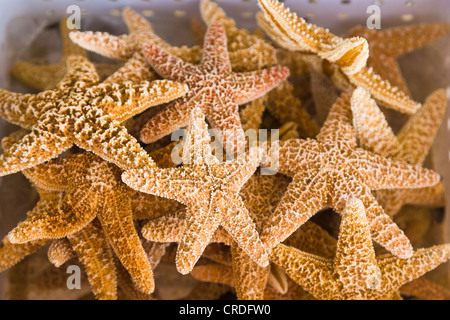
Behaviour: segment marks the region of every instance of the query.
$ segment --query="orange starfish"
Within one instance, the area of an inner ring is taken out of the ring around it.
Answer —
[[[239,190],[255,171],[259,164],[260,158],[258,149],[251,149],[249,155],[244,158],[239,158],[233,161],[221,163],[212,154],[210,146],[210,139],[201,109],[197,106],[191,112],[188,134],[183,149],[183,166],[175,169],[164,169],[152,168],[136,170],[130,170],[123,173],[122,180],[132,188],[140,191],[177,200],[187,205],[186,225],[177,252],[177,269],[184,274],[190,272],[220,224],[246,252],[259,264],[265,267],[268,263],[267,256],[254,225],[249,216],[246,208],[239,195]]]
[[[290,75],[288,69],[281,67],[275,67],[251,72],[237,73],[232,72],[227,49],[227,40],[224,28],[221,24],[212,24],[208,29],[205,39],[202,60],[199,65],[192,65],[168,53],[162,48],[154,44],[147,44],[144,48],[144,53],[150,64],[161,76],[179,81],[188,85],[190,91],[182,98],[176,101],[148,121],[141,131],[141,140],[146,143],[152,142],[172,132],[176,129],[187,125],[189,118],[189,113],[195,106],[199,106],[203,111],[212,127],[218,129],[222,135],[222,139],[226,142],[226,150],[232,152],[243,151],[245,146],[245,138],[239,115],[238,105],[243,104],[261,96],[270,90]]]
[[[339,213],[343,212],[344,205],[349,197],[354,197],[362,200],[365,205],[374,240],[396,255],[406,258],[412,255],[412,248],[408,239],[383,210],[372,195],[371,190],[387,188],[413,188],[431,186],[439,182],[440,176],[430,170],[411,166],[404,162],[393,161],[356,147],[356,141],[354,131],[351,125],[352,121],[350,106],[351,92],[345,92],[334,104],[323,127],[315,140],[311,139],[303,140],[293,139],[280,142],[279,155],[279,172],[294,177],[287,191],[261,235],[261,238],[269,249],[282,241],[313,215],[320,210],[330,206]]]

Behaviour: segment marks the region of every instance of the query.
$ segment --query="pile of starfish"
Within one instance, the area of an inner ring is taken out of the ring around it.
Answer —
[[[0,272],[8,269],[44,247],[52,265],[61,268],[69,264],[81,265],[95,299],[160,299],[155,269],[174,265],[178,273],[195,279],[195,286],[183,299],[217,299],[230,292],[240,299],[450,299],[450,290],[422,276],[450,259],[450,244],[439,243],[423,248],[413,248],[427,231],[420,227],[430,225],[431,210],[445,206],[443,182],[427,158],[448,104],[444,89],[432,92],[423,104],[413,100],[396,59],[450,33],[449,24],[425,24],[376,31],[356,26],[345,38],[305,21],[276,0],[259,0],[258,29],[253,32],[241,28],[213,0],[200,0],[201,21],[193,20],[191,27],[197,46],[174,47],[156,35],[149,21],[128,7],[122,11],[129,33],[121,35],[100,32],[68,30],[63,20],[60,27],[63,48],[61,62],[50,65],[19,61],[12,67],[13,76],[39,93],[22,94],[0,89],[0,117],[21,128],[1,141],[0,176],[21,172],[36,189],[40,199],[24,220],[5,236],[0,246]],[[278,129],[280,139],[269,143],[246,143],[247,129]],[[89,61],[88,50],[122,63],[100,64]],[[170,141],[170,136],[179,128],[186,128],[182,141]],[[261,172],[273,158],[278,172],[268,175]],[[403,113],[404,125],[392,128],[390,119]],[[220,156],[215,140],[228,157]],[[213,140],[210,128],[219,133]]]

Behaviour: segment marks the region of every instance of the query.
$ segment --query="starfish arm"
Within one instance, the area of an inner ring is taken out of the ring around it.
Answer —
[[[0,244],[0,272],[1,272],[13,266],[25,258],[33,253],[46,244],[47,240],[38,240],[20,244],[12,243],[9,241],[8,237],[5,237]]]
[[[281,30],[277,26],[272,19],[267,17],[263,12],[258,12],[256,16],[257,23],[258,25],[270,39],[281,47],[287,50],[294,52],[298,52],[299,44],[295,41],[287,36],[285,36]],[[308,50],[305,46],[304,50]]]
[[[261,127],[263,114],[266,107],[265,104],[267,100],[266,95],[262,97],[254,100],[248,103],[244,108],[240,110],[240,118],[242,123],[242,127],[244,131],[250,129],[257,130]]]
[[[135,190],[179,201],[184,204],[191,203],[190,199],[195,198],[198,191],[198,187],[195,182],[189,179],[189,170],[186,168],[168,168],[164,169],[156,168],[151,168],[147,169],[141,169],[125,171],[122,175],[122,181]]]
[[[151,143],[163,137],[184,126],[188,125],[189,121],[189,114],[192,106],[187,104],[185,98],[180,99],[170,104],[163,110],[158,113],[145,123],[140,132],[140,140],[145,143]]]
[[[432,270],[441,264],[447,261],[450,257],[450,244],[444,244],[416,250],[410,258],[404,259],[389,255],[385,255],[378,258],[378,265],[381,271],[382,277],[382,285],[392,290],[397,290],[405,284],[415,279]]]
[[[29,87],[37,90],[42,91],[55,88],[57,84],[63,77],[65,73],[65,66],[61,64],[43,65],[39,64],[35,64],[25,61],[16,61],[11,69],[11,75],[16,79],[22,83]]]
[[[140,52],[136,52],[123,66],[118,69],[112,74],[105,79],[102,83],[107,84],[121,83],[124,81],[130,81],[136,84],[140,83],[142,81],[151,81],[157,78],[156,74],[151,70],[146,60]]]
[[[213,264],[211,265],[203,265],[194,267],[190,274],[196,279],[201,281],[208,282],[223,284],[228,286],[234,288],[233,272],[231,267],[217,264]]]
[[[142,245],[146,253],[150,263],[151,269],[153,270],[158,266],[166,252],[167,247],[171,244],[169,243],[162,243],[152,242],[141,238]]]
[[[317,137],[317,141],[327,148],[332,148],[339,143],[340,145],[344,144],[350,148],[356,147],[356,139],[352,123],[351,103],[352,91],[344,91],[333,105],[324,124]]]
[[[215,71],[219,73],[231,73],[231,66],[227,46],[227,38],[224,26],[219,22],[214,22],[209,26],[205,36],[203,47],[203,54],[202,59],[200,63],[202,69],[209,70],[207,71],[211,72]]]
[[[93,63],[90,62],[87,58],[80,56],[71,56],[66,59],[66,73],[64,77],[57,85],[57,90],[63,92],[74,89],[83,90],[94,84],[98,83],[99,79],[97,72]]]
[[[135,284],[131,278],[128,272],[116,259],[116,272],[117,276],[118,294],[118,300],[155,300],[152,295],[146,294],[141,291],[137,289]]]
[[[262,96],[274,88],[289,77],[289,69],[282,66],[275,66],[270,68],[242,73],[235,73],[231,75],[229,80],[232,85],[232,93],[236,104],[241,105],[253,100]]]
[[[196,205],[187,207],[186,220],[186,226],[181,239],[177,248],[176,261],[177,270],[182,274],[186,274],[190,272],[202,254],[205,248],[210,242],[222,219],[215,210],[213,204],[209,206]]]
[[[394,161],[358,148],[353,153],[350,163],[356,165],[356,169],[362,180],[372,190],[385,189],[417,188],[435,186],[440,180],[440,176],[433,171],[425,168],[412,166],[402,161]]]
[[[412,189],[377,190],[375,194],[377,200],[381,205],[387,214],[392,217],[398,213],[403,206],[408,204],[422,206],[445,207],[444,184],[441,182],[431,187]]]
[[[49,191],[67,191],[68,187],[69,174],[67,171],[67,165],[70,160],[67,158],[57,158],[43,164],[27,169],[23,170],[23,174],[37,187]]]
[[[113,255],[108,242],[102,229],[94,223],[90,223],[84,228],[78,232],[67,237],[73,249],[76,253],[78,258],[83,265],[88,277],[93,292],[96,298],[103,300],[116,300],[117,285],[116,272]]]
[[[329,260],[318,256],[303,252],[297,249],[281,244],[279,244],[273,248],[270,257],[271,261],[281,267],[281,269],[285,271],[287,275],[304,289],[310,293],[315,297],[321,299],[333,299],[336,292],[340,292],[342,288],[332,269],[332,262]]]
[[[91,104],[102,107],[106,113],[110,114],[112,118],[119,122],[127,120],[153,106],[168,102],[177,98],[183,95],[187,92],[187,86],[182,84],[166,80],[156,80],[151,82],[145,81],[135,84],[129,81],[118,83],[103,83],[95,87],[94,95],[91,99]]]
[[[241,154],[245,149],[245,135],[241,123],[238,105],[233,102],[229,97],[216,97],[216,104],[207,110],[206,117],[213,128],[218,130],[219,140],[225,148],[226,152],[232,155],[236,154]]]
[[[44,129],[38,128],[34,128],[29,134],[25,135],[22,139],[10,146],[4,153],[0,155],[0,176],[13,173],[30,168],[43,163],[46,161],[56,157],[61,153],[71,147],[72,143],[66,139],[51,133]]]
[[[229,233],[240,248],[255,262],[262,267],[266,267],[269,262],[267,253],[257,231],[254,223],[250,217],[248,210],[240,197],[236,196],[232,201],[223,201],[222,207],[220,211],[223,216],[221,224],[225,230]]]
[[[47,255],[49,260],[55,267],[59,267],[68,261],[76,256],[76,254],[72,248],[70,241],[66,238],[62,238],[53,240],[48,249]]]
[[[271,248],[284,240],[290,235],[313,215],[317,212],[326,207],[328,202],[327,195],[328,188],[326,180],[317,177],[312,179],[307,169],[294,177],[282,199],[280,201],[270,220],[265,225],[261,234],[261,239],[267,248]]]
[[[67,25],[67,19],[64,18],[60,20],[59,25],[59,31],[61,36],[62,46],[62,61],[66,60],[69,56],[77,55],[78,56],[82,56],[88,58],[88,53],[81,47],[70,39],[70,33],[73,29],[69,29]]]
[[[312,94],[316,111],[317,119],[320,124],[324,123],[332,106],[338,98],[338,93],[336,88],[331,80],[323,74],[315,70],[315,68],[311,68],[310,74],[311,82],[311,94]]]
[[[127,7],[122,10],[123,21],[124,20],[126,24],[130,34],[135,33],[137,34],[142,33],[153,33],[153,28],[150,22],[129,7]]]
[[[381,30],[373,30],[360,26],[355,27],[349,32],[353,35],[359,35],[367,39],[371,43],[377,44],[381,41],[382,47],[379,45],[385,55],[394,58],[418,49],[450,33],[450,25],[446,23],[433,23],[401,27],[397,27]],[[415,36],[411,40],[411,35]]]
[[[87,123],[82,123],[76,132],[75,137],[75,144],[88,151],[91,151],[107,161],[115,164],[123,170],[135,169],[155,166],[154,162],[136,140],[135,138],[130,135],[125,127],[121,125],[118,121],[114,120],[109,116],[105,116],[103,111],[97,108],[91,107],[89,111]]]
[[[320,155],[320,151],[318,143],[314,140],[310,139],[305,140],[297,139],[291,139],[284,141],[279,141],[278,145],[272,145],[269,156],[269,158],[275,157],[279,159],[278,164],[278,172],[293,177],[297,173],[298,169],[306,165],[312,164],[316,161],[319,161]],[[262,159],[263,164],[267,163],[267,159]]]
[[[131,201],[133,213],[133,220],[144,220],[157,218],[163,216],[174,213],[178,211],[183,210],[184,206],[177,201],[171,200],[153,195],[137,192],[132,196]]]
[[[23,128],[28,129],[32,129],[36,124],[38,119],[42,112],[42,109],[53,99],[57,98],[57,94],[53,91],[45,91],[38,94],[23,94],[10,92],[6,90],[0,89],[0,116],[6,120]]]
[[[347,202],[342,218],[334,263],[335,268],[340,277],[340,281],[344,286],[346,291],[353,292],[357,292],[362,288],[372,288],[379,276],[379,270],[377,266],[374,247],[373,247],[369,225],[363,202],[355,198],[350,198]]]
[[[392,220],[384,211],[382,207],[378,203],[369,189],[365,187],[361,188],[361,184],[355,180],[347,179],[348,183],[343,192],[348,196],[333,200],[333,207],[338,212],[342,214],[344,210],[343,206],[346,198],[353,197],[362,201],[364,205],[372,236],[372,239],[384,247],[393,254],[402,258],[407,258],[411,256],[413,252],[413,249],[409,240],[401,229]]]
[[[216,243],[215,239],[217,234],[227,235],[228,238],[231,238],[228,233],[220,226],[215,233],[213,237],[214,243],[210,243],[205,249],[201,257],[223,265],[230,266],[232,265],[232,259],[230,250],[230,246],[233,242],[232,238],[228,244],[220,243]]]
[[[194,73],[196,72],[196,66],[184,61],[183,59],[171,54],[167,51],[161,47],[153,43],[149,42],[144,45],[142,51],[144,56],[152,67],[161,77],[177,81],[183,82],[186,80],[184,75]]]
[[[147,240],[160,243],[175,242],[177,243],[181,241],[183,233],[185,229],[186,225],[186,216],[184,211],[178,211],[180,212],[159,217],[159,218],[152,219],[145,224],[142,228],[141,231],[142,236]]]
[[[9,240],[14,243],[23,243],[29,241],[40,239],[48,239],[61,238],[79,231],[92,221],[96,216],[99,206],[95,192],[85,192],[91,187],[88,185],[83,187],[81,186],[75,190],[69,190],[62,200],[60,205],[35,215],[29,216],[8,234]]]
[[[88,51],[94,52],[106,57],[126,61],[134,54],[134,45],[129,40],[129,36],[127,35],[118,36],[112,35],[106,32],[93,32],[89,31],[85,32],[73,31],[69,33],[72,41]]]
[[[16,131],[5,137],[1,139],[1,146],[3,150],[3,151],[7,151],[12,146],[19,141],[25,136],[29,133],[29,131],[25,129],[20,129]]]
[[[397,158],[401,155],[401,147],[399,142],[393,131],[389,125],[383,113],[379,108],[366,90],[362,88],[357,88],[353,93],[351,100],[351,108],[353,116],[353,123],[360,146],[367,150],[386,157]]]
[[[428,153],[443,119],[447,105],[447,99],[445,89],[441,89],[432,93],[426,100],[424,104],[409,120],[399,133],[398,138],[403,151],[402,160],[408,161],[411,165],[421,165]]]
[[[208,126],[205,120],[205,116],[200,107],[195,107],[190,113],[190,118],[186,137],[183,140],[183,164],[198,165],[205,163],[216,163],[219,161],[212,155],[211,146],[211,138],[208,132]]]
[[[416,297],[420,299],[433,300],[450,300],[450,291],[442,286],[435,283],[423,277],[421,277],[407,283],[400,288],[400,293],[403,295]]]
[[[152,269],[150,263],[141,243],[137,232],[133,223],[133,216],[130,201],[126,192],[123,191],[123,188],[119,188],[106,196],[107,205],[103,209],[98,211],[98,218],[108,239],[111,246],[124,267],[128,270],[133,280],[141,291],[148,294],[152,293],[154,289],[154,282]]]
[[[296,248],[302,251],[307,252],[323,257],[332,259],[335,255],[336,251],[336,246],[337,242],[335,238],[330,235],[327,231],[318,225],[311,221],[307,221],[282,243],[295,248]]]
[[[375,52],[367,61],[367,66],[373,69],[375,73],[379,75],[383,79],[387,80],[392,86],[397,87],[400,91],[405,93],[406,95],[411,96],[407,83],[403,76],[400,66],[396,60],[387,56],[383,54],[377,56]]]
[[[234,241],[231,247],[232,257],[232,267],[236,292],[238,300],[260,300],[264,299],[264,290],[266,287],[270,271],[270,266],[262,267],[249,258],[246,252],[239,247]]]
[[[413,114],[421,107],[420,103],[414,101],[403,92],[396,87],[392,86],[387,80],[383,80],[380,76],[374,73],[372,68],[363,68],[357,73],[352,75],[349,80],[354,86],[363,88],[367,90],[375,100],[388,107],[402,113]]]

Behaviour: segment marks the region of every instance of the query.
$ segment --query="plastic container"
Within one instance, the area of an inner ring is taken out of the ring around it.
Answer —
[[[156,32],[170,43],[177,45],[193,43],[189,26],[192,18],[200,19],[198,0],[17,0],[3,3],[0,14],[0,87],[14,91],[27,92],[27,88],[19,85],[10,78],[9,71],[13,62],[20,58],[24,59],[33,57],[43,48],[45,56],[56,61],[60,58],[60,41],[56,31],[43,37],[47,26],[54,24],[63,17],[68,16],[67,8],[73,4],[81,8],[81,30],[107,31],[117,34],[125,33],[126,29],[121,17],[121,9],[128,6],[143,14],[152,22]],[[445,0],[378,0],[284,0],[286,6],[312,23],[328,28],[336,34],[343,35],[354,25],[365,24],[371,13],[367,12],[368,7],[375,4],[381,8],[381,28],[428,22],[450,22],[450,4]],[[450,86],[450,36],[433,43],[422,49],[403,57],[399,61],[414,98],[421,103],[432,90]],[[16,223],[24,218],[26,211],[32,207],[37,196],[21,173],[0,178],[0,237],[4,236]],[[435,169],[443,176],[447,192],[446,199],[450,199],[450,119],[448,111],[433,149]],[[218,0],[218,4],[232,17],[237,21],[238,26],[252,29],[256,27],[255,14],[260,11],[256,0]],[[0,139],[16,128],[0,119]],[[5,297],[7,271],[0,274],[0,299]],[[446,228],[447,242],[450,237],[450,211],[446,205]],[[36,37],[40,37],[43,41],[36,41]]]

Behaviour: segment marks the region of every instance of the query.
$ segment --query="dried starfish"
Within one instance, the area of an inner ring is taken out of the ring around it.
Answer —
[[[428,280],[423,277],[421,277],[410,282],[401,287],[400,290],[401,294],[407,296],[413,296],[420,299],[433,300],[450,300],[450,291],[447,289],[433,282]]]
[[[27,256],[33,253],[48,242],[45,240],[37,240],[21,244],[11,243],[6,235],[0,244],[0,272],[6,270],[22,260]],[[35,207],[26,214],[29,217],[35,216],[46,212],[53,207],[58,205],[61,199],[60,194],[49,192],[39,189],[38,190],[40,198]]]
[[[412,116],[396,136],[390,127],[384,115],[370,96],[368,92],[361,88],[357,88],[354,92],[351,103],[354,126],[361,146],[380,155],[396,160],[406,161],[412,165],[422,165],[431,147],[442,121],[447,105],[446,91],[442,89],[436,91],[429,96],[420,110]],[[406,204],[411,204],[431,206],[445,206],[443,182],[432,187],[415,189],[385,190],[379,190],[375,192],[377,200],[382,206],[387,214],[392,217]]]
[[[114,251],[142,292],[151,293],[154,288],[152,269],[133,224],[133,215],[130,197],[134,192],[124,185],[120,180],[121,170],[112,164],[91,153],[84,153],[70,156],[66,158],[60,158],[24,171],[25,175],[39,187],[49,190],[65,192],[60,207],[56,210],[45,212],[27,219],[10,232],[8,236],[10,241],[16,243],[21,243],[38,239],[43,239],[67,237],[72,243],[73,234],[79,235],[93,219],[97,217]],[[85,245],[82,238],[78,243]]]
[[[402,75],[400,67],[395,59],[400,56],[418,49],[450,33],[450,24],[440,23],[434,23],[432,24],[424,24],[398,27],[380,30],[371,29],[361,26],[356,26],[350,30],[350,36],[353,37],[357,36],[365,38],[369,45],[370,54],[366,64],[373,68],[375,72],[405,93],[410,94],[405,80]]]
[[[70,57],[67,61],[67,74],[54,90],[45,91],[37,94],[21,94],[0,90],[0,115],[10,122],[32,131],[10,147],[8,151],[0,155],[0,175],[9,174],[35,166],[55,157],[75,144],[87,150],[91,151],[123,168],[133,168],[153,164],[153,162],[137,142],[120,123],[152,106],[169,101],[184,94],[188,88],[184,85],[165,80],[151,82],[143,81],[138,84],[128,81],[117,84],[108,82],[97,84],[98,76],[93,65],[82,57]],[[123,74],[135,61],[118,70],[118,74]],[[117,74],[112,74],[112,78],[117,80]],[[140,74],[139,69],[135,73]]]
[[[124,8],[122,14],[129,31],[128,35],[115,36],[105,32],[93,32],[89,31],[85,32],[76,31],[69,34],[73,42],[86,49],[107,57],[125,61],[132,57],[135,53],[140,51],[145,43],[149,42],[153,42],[162,47],[172,54],[189,62],[196,63],[200,62],[201,52],[201,48],[196,46],[190,48],[185,46],[179,47],[175,47],[170,45],[154,33],[151,23],[130,8]]]
[[[273,37],[273,40],[289,50],[299,51],[297,50],[312,52],[329,61],[339,66],[350,82],[355,86],[362,87],[369,91],[373,97],[388,107],[404,113],[412,114],[420,108],[420,104],[410,99],[405,93],[394,87],[387,81],[375,74],[371,68],[366,68],[365,66],[369,53],[367,41],[363,38],[357,37],[345,39],[336,36],[327,30],[308,23],[303,19],[298,17],[295,13],[291,13],[282,4],[275,0],[259,0],[259,4],[265,14],[266,24],[270,29],[268,34]]]
[[[62,56],[60,62],[53,64],[35,64],[25,61],[19,61],[14,64],[11,70],[12,76],[29,87],[36,89],[40,91],[54,89],[59,81],[63,78],[66,72],[66,59],[73,55],[83,56],[83,57],[88,58],[86,51],[79,46],[75,44],[70,40],[69,35],[70,29],[67,28],[67,19],[61,19],[59,26],[62,43]],[[115,65],[94,63],[95,66],[101,80],[105,79],[119,68]]]
[[[337,99],[339,95],[337,89],[333,84],[331,80],[321,73],[313,69],[310,73],[311,91],[316,111],[316,117],[319,124],[323,124],[325,121],[329,111],[334,103]]]
[[[201,109],[197,106],[191,112],[188,132],[183,149],[183,166],[175,169],[162,169],[152,168],[126,171],[122,176],[122,180],[131,187],[136,190],[177,200],[187,205],[186,227],[177,251],[177,269],[184,274],[189,273],[220,224],[246,252],[250,256],[262,266],[267,265],[267,254],[263,248],[257,232],[239,195],[239,191],[242,186],[255,171],[259,164],[259,150],[251,149],[248,156],[231,161],[222,163],[211,154],[210,139]]]
[[[311,139],[302,140],[294,139],[280,142],[278,172],[294,177],[273,215],[261,234],[261,238],[269,249],[285,239],[314,214],[324,208],[331,207],[341,214],[349,196],[363,200],[370,223],[373,239],[394,254],[404,258],[411,256],[412,248],[409,241],[400,229],[393,222],[371,194],[371,190],[393,188],[414,188],[434,185],[439,182],[439,175],[427,169],[411,166],[404,162],[390,160],[357,147],[354,131],[351,125],[352,121],[350,106],[351,92],[344,92],[333,106],[323,127],[315,140]]]
[[[263,95],[288,77],[289,71],[283,67],[275,67],[251,72],[237,73],[232,72],[226,45],[227,41],[224,27],[220,24],[212,24],[208,29],[205,39],[202,61],[197,65],[189,64],[170,54],[160,47],[150,43],[144,46],[144,53],[150,64],[161,76],[179,81],[189,86],[190,91],[185,96],[171,104],[165,109],[149,120],[142,130],[140,137],[143,142],[148,143],[158,140],[176,129],[187,125],[189,118],[189,113],[196,105],[201,107],[212,127],[218,129],[222,136],[222,141],[226,142],[226,150],[230,152],[243,151],[245,147],[245,138],[239,116],[238,105],[246,103]]]
[[[364,211],[364,205],[361,200],[350,198],[347,202],[341,224],[335,259],[323,258],[282,244],[276,245],[271,254],[271,258],[277,264],[296,282],[318,299],[390,299],[398,296],[398,289],[406,283],[433,269],[450,258],[450,243],[425,249],[418,249],[409,259],[402,259],[389,254],[376,257],[372,243],[369,222]]]

